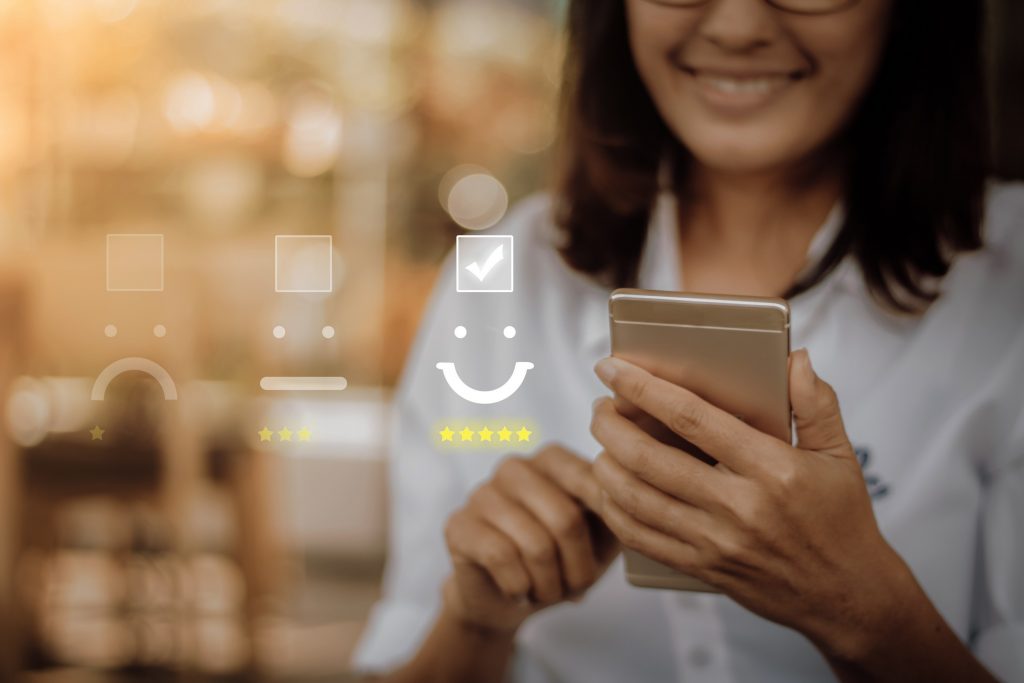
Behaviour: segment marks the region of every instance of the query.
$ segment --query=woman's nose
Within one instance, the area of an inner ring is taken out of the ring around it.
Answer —
[[[771,43],[778,34],[778,29],[776,11],[763,0],[712,0],[705,5],[693,11],[702,12],[697,29],[700,36],[723,50],[730,52],[746,53]]]

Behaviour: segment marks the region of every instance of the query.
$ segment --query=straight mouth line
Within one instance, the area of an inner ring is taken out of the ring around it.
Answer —
[[[347,386],[347,378],[340,377],[263,377],[260,381],[260,387],[267,391],[343,391]]]

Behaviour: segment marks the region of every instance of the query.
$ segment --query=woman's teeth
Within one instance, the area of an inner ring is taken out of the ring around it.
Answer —
[[[767,94],[781,86],[789,79],[785,76],[775,76],[742,78],[718,76],[700,74],[696,77],[703,83],[726,94]]]

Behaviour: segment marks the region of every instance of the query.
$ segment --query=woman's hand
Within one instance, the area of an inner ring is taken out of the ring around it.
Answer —
[[[619,549],[616,540],[596,515],[586,509],[600,504],[600,490],[592,471],[591,463],[554,444],[541,450],[532,458],[509,457],[500,464],[492,478],[475,491],[465,506],[450,517],[445,534],[454,569],[444,588],[445,608],[463,623],[487,632],[513,633],[526,618],[544,607],[579,597],[602,575]]]
[[[603,359],[595,370],[617,398],[595,402],[592,432],[605,449],[593,467],[603,492],[601,515],[623,544],[717,587],[754,612],[802,632],[822,648],[844,659],[863,656],[883,620],[898,621],[899,596],[923,594],[902,560],[880,535],[859,465],[847,436],[834,390],[815,375],[805,350],[790,356],[790,391],[798,438],[796,447],[756,430],[690,392],[617,358]],[[654,439],[627,417],[640,411],[653,417],[718,460],[714,467]]]

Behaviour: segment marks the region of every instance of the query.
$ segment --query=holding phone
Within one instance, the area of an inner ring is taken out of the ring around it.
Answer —
[[[785,299],[699,294],[618,288],[609,299],[612,355],[638,365],[656,376],[689,389],[702,398],[764,432],[792,443],[792,422],[788,391],[789,307]],[[637,586],[708,592],[717,592],[712,586],[629,549],[624,551],[628,581]],[[715,459],[651,418],[640,424],[657,438],[712,465]]]

